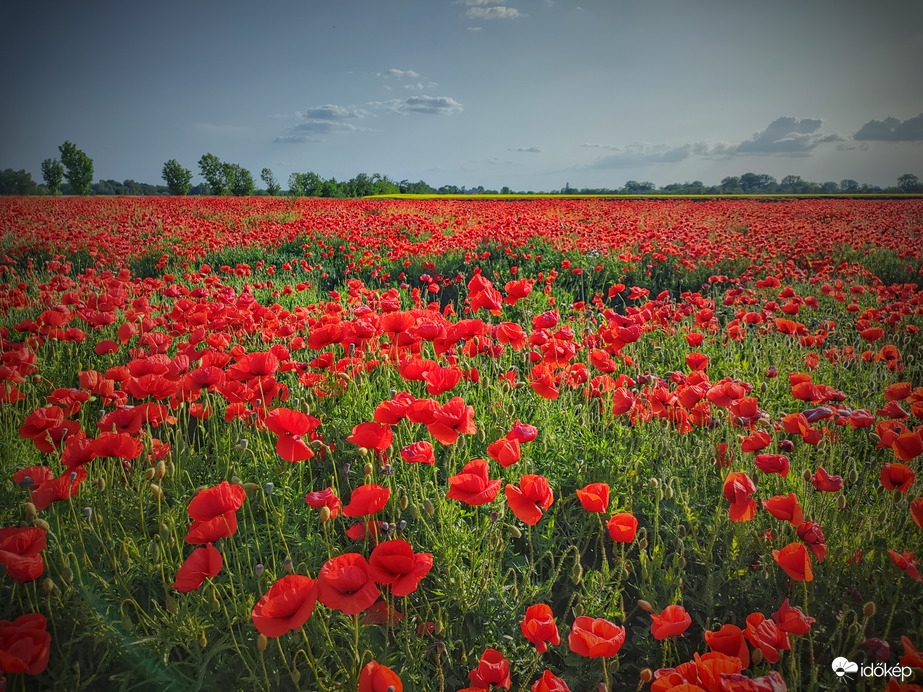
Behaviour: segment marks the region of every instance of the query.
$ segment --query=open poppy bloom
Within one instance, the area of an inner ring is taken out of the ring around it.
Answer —
[[[367,516],[381,511],[386,505],[390,495],[390,489],[377,484],[365,484],[353,490],[349,503],[342,510],[344,516],[349,517]]]
[[[822,466],[818,466],[816,473],[812,475],[811,479],[813,485],[816,490],[824,492],[836,492],[844,488],[844,482],[842,477],[838,475],[830,475]]]
[[[341,611],[346,614],[357,614],[371,606],[381,595],[372,578],[369,565],[365,558],[360,553],[345,553],[330,559],[321,568],[318,575],[318,584],[317,597],[324,605]]]
[[[474,688],[488,690],[495,686],[509,690],[511,685],[510,670],[510,663],[497,649],[487,648],[482,655],[476,669],[469,672],[469,678]]]
[[[905,550],[900,553],[889,549],[888,554],[894,564],[899,568],[904,571],[913,579],[917,581],[923,581],[917,567],[919,560],[914,560],[915,553]]]
[[[312,458],[314,454],[308,445],[307,435],[321,424],[319,420],[301,412],[283,408],[276,408],[268,413],[265,419],[266,426],[270,431],[279,436],[277,440],[276,451],[279,456],[286,461],[294,463]]]
[[[608,533],[614,542],[625,543],[631,543],[634,539],[638,526],[638,519],[628,512],[621,512],[612,516],[607,522]]]
[[[896,490],[902,493],[906,493],[915,481],[915,473],[907,464],[897,462],[893,463],[885,463],[880,473],[880,481],[883,487],[889,490]]]
[[[800,526],[804,521],[804,517],[802,509],[794,492],[786,496],[775,496],[762,501],[763,508],[767,510],[772,516],[783,521],[787,521],[796,527]]]
[[[780,630],[773,620],[766,618],[759,612],[747,615],[744,636],[752,645],[760,650],[765,660],[771,664],[777,663],[781,657],[780,652],[784,650],[791,650],[791,644],[787,633]]]
[[[373,550],[369,557],[370,576],[379,584],[385,584],[390,585],[392,595],[400,597],[406,596],[416,590],[420,580],[432,569],[433,563],[432,555],[428,553],[414,553],[412,548],[408,542],[402,539],[395,539],[378,544]]]
[[[174,588],[184,593],[196,590],[201,586],[205,579],[215,577],[223,567],[223,559],[220,553],[210,542],[204,547],[196,548],[184,562],[177,573],[177,577],[173,584]]]
[[[576,491],[577,496],[586,511],[591,512],[603,513],[607,511],[609,500],[610,489],[607,483],[592,483]]]
[[[515,438],[511,438],[507,436],[499,439],[487,446],[489,456],[505,468],[510,466],[519,460],[521,456],[521,450],[520,441]]]
[[[353,427],[351,436],[347,437],[346,440],[366,449],[383,450],[389,447],[393,439],[393,433],[389,425],[384,425],[374,422],[364,422]]]
[[[714,651],[739,658],[743,669],[748,668],[750,663],[749,649],[744,638],[743,631],[735,625],[726,622],[718,631],[705,631],[704,636],[707,646]]]
[[[778,610],[772,614],[772,618],[780,631],[797,635],[807,635],[816,619],[807,616],[798,608],[790,605],[789,598],[785,600]]]
[[[547,644],[559,645],[561,641],[559,633],[554,620],[551,608],[547,604],[539,603],[527,607],[524,620],[520,622],[520,627],[523,634],[536,648],[538,653],[543,653],[548,650]]]
[[[790,468],[790,462],[788,457],[781,454],[764,453],[756,455],[754,462],[757,468],[767,474],[778,474],[783,478],[787,478]]]
[[[531,686],[531,692],[571,692],[565,681],[561,678],[555,675],[549,670],[546,669],[538,680]]]
[[[692,620],[689,614],[682,606],[676,605],[668,605],[660,614],[650,613],[652,619],[651,632],[654,638],[659,641],[671,636],[682,635],[691,624]]]
[[[797,527],[797,532],[798,536],[809,548],[819,563],[823,562],[826,554],[827,548],[825,544],[825,537],[821,528],[816,522],[806,522]]]
[[[184,542],[195,544],[213,543],[222,537],[228,537],[236,534],[238,523],[236,513],[246,499],[246,490],[241,486],[224,481],[218,485],[201,491],[190,501],[187,512],[193,520]]]
[[[773,558],[789,577],[796,581],[804,581],[809,582],[813,580],[813,576],[810,557],[806,547],[801,543],[790,543],[780,550],[772,550]]]
[[[553,493],[547,481],[542,475],[526,474],[520,478],[520,482],[518,487],[512,484],[506,484],[505,493],[510,507],[513,512],[520,520],[529,525],[535,525],[541,518],[544,510],[548,509],[554,501]]]
[[[474,423],[474,410],[472,406],[467,406],[461,397],[455,397],[448,402],[432,411],[432,422],[427,424],[427,430],[442,444],[446,446],[453,444],[460,434],[472,435],[476,433],[477,429]]]
[[[44,562],[41,554],[47,543],[47,531],[40,527],[10,527],[0,529],[0,563],[5,567],[11,578],[20,583],[32,582],[44,572]]]
[[[403,692],[403,687],[402,682],[399,676],[390,668],[372,660],[364,666],[360,674],[359,683],[357,692]]]
[[[422,463],[430,465],[435,464],[434,450],[431,443],[427,441],[421,441],[406,446],[402,448],[400,454],[402,459],[409,463]]]
[[[626,629],[602,618],[592,618],[588,616],[580,616],[574,620],[568,639],[568,643],[570,650],[579,655],[590,658],[611,657],[617,655],[625,641]]]
[[[329,519],[337,518],[341,508],[341,500],[336,495],[331,486],[321,491],[313,491],[306,494],[305,497],[306,504],[314,508],[319,509],[326,506],[330,512]]]
[[[0,620],[0,671],[7,673],[26,673],[30,675],[38,675],[46,669],[50,655],[51,634],[47,632],[47,618],[39,613],[30,613],[21,616],[12,621]]]
[[[449,478],[450,487],[447,493],[447,498],[461,501],[474,506],[486,504],[494,500],[499,491],[501,483],[500,479],[490,480],[488,473],[488,464],[486,460],[478,458],[470,461],[465,465],[460,473]]]
[[[251,616],[256,629],[262,634],[268,637],[279,637],[292,630],[301,628],[313,612],[318,596],[317,582],[303,575],[292,574],[281,577],[254,606]]]

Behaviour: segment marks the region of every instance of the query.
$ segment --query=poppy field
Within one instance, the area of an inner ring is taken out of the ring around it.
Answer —
[[[179,198],[7,198],[0,201],[0,690],[316,690],[373,692],[490,690],[695,692],[855,689],[923,690],[923,480],[923,200],[367,200]],[[836,658],[859,665],[838,671]]]

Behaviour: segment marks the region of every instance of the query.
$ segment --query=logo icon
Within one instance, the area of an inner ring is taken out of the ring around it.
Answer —
[[[857,663],[850,661],[844,657],[837,657],[832,661],[831,666],[835,674],[840,678],[851,679],[848,673],[856,673],[859,671],[859,667]]]

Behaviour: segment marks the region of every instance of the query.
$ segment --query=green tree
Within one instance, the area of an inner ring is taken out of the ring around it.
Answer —
[[[281,187],[276,180],[271,170],[267,167],[262,169],[260,176],[261,179],[266,186],[267,193],[271,196],[275,196],[279,195],[281,191]]]
[[[898,187],[902,193],[918,193],[923,192],[923,186],[916,175],[908,173],[901,175],[898,179]]]
[[[289,188],[289,194],[293,197],[300,197],[305,195],[304,184],[302,174],[295,172],[290,174],[288,182]]]
[[[0,195],[15,195],[20,196],[34,194],[38,191],[38,187],[32,178],[31,174],[23,169],[16,171],[10,168],[0,172]]]
[[[78,149],[73,143],[67,141],[59,147],[62,164],[66,170],[65,177],[73,188],[75,193],[81,195],[90,195],[93,178],[93,161],[83,151]]]
[[[248,196],[253,194],[255,189],[255,183],[253,178],[249,171],[238,164],[223,163],[222,167],[224,179],[225,189],[235,196]]]
[[[60,193],[60,186],[64,176],[64,168],[60,161],[56,159],[48,158],[42,162],[41,169],[44,182],[51,195],[56,195]]]
[[[858,182],[852,179],[844,179],[840,181],[839,186],[841,191],[847,193],[854,193],[858,192],[860,187]]]
[[[173,195],[187,195],[191,187],[192,172],[180,165],[176,159],[171,159],[164,164],[162,171],[162,177]]]
[[[209,152],[201,157],[198,163],[201,175],[205,180],[212,195],[225,195],[227,190],[225,182],[224,168],[222,163],[218,157]]]

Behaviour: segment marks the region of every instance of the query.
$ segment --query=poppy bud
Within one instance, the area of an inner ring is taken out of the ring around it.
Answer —
[[[663,497],[668,500],[672,498],[674,494],[674,491],[672,487],[668,485],[664,490],[663,493]]]
[[[433,515],[435,511],[435,508],[429,498],[425,498],[423,502],[423,508],[429,515]]]
[[[842,510],[846,508],[848,504],[845,495],[837,495],[837,505],[838,509]]]
[[[46,577],[42,582],[41,588],[46,594],[50,594],[55,589],[55,585],[54,581],[50,578]]]
[[[399,505],[401,510],[406,510],[409,504],[409,501],[406,495],[402,495],[399,500]]]
[[[644,611],[648,613],[654,612],[652,605],[647,601],[642,599],[637,601],[638,606]]]
[[[848,472],[847,477],[848,481],[853,484],[857,482],[859,478],[859,472],[854,468]]]
[[[37,527],[41,528],[47,531],[50,531],[50,526],[47,521],[38,518],[34,518],[32,524]]]
[[[178,602],[176,598],[168,595],[165,600],[165,609],[170,613],[175,615],[178,611]]]
[[[199,641],[198,642],[201,648],[203,649],[207,647],[208,641],[203,629],[200,633]]]
[[[144,478],[145,481],[150,481],[154,479],[156,472],[153,467],[149,468],[145,471]]]
[[[264,491],[268,494],[272,494],[274,490],[274,484],[271,482],[267,482],[264,486]]]
[[[509,525],[509,529],[511,536],[515,539],[521,538],[522,534],[520,529],[514,525]]]
[[[264,571],[265,568],[263,564],[259,563],[254,566],[254,571],[257,577],[260,577]]]
[[[293,562],[291,558],[286,558],[283,563],[283,568],[287,574],[291,574],[294,570]]]
[[[164,492],[158,484],[151,483],[149,487],[153,495],[160,501],[164,500],[165,496]]]
[[[479,441],[482,443],[486,442],[486,434],[484,430],[484,428],[479,428],[477,431],[477,436]]]
[[[869,618],[873,617],[876,613],[876,607],[875,603],[870,601],[864,604],[863,609],[863,613],[865,617]]]
[[[806,482],[811,482],[813,475],[810,470],[811,469],[805,469],[802,475],[803,480]]]
[[[61,572],[61,576],[64,582],[69,585],[71,584],[74,578],[73,570],[69,567],[65,567]]]
[[[249,496],[250,495],[260,489],[260,487],[257,483],[251,482],[247,482],[242,486]]]
[[[149,556],[151,560],[155,563],[159,561],[160,557],[160,549],[159,542],[154,541],[149,544]],[[159,538],[159,536],[155,536],[155,538]]]
[[[158,479],[162,479],[166,474],[166,466],[165,461],[161,460],[155,464],[154,468],[155,474]]]
[[[101,491],[105,491],[106,487],[106,482],[105,478],[101,477],[94,481],[94,485]]]
[[[581,583],[583,576],[583,569],[581,563],[579,561],[575,562],[571,570],[571,580],[573,584],[578,585]]]
[[[132,630],[134,624],[126,610],[122,610],[121,615],[121,625],[124,629],[129,631]]]
[[[649,545],[648,540],[646,536],[643,536],[638,542],[639,547],[641,550],[645,550],[648,546]]]
[[[257,641],[257,648],[261,653],[265,651],[268,645],[268,638],[263,634],[259,634]]]
[[[320,511],[320,519],[322,523],[326,523],[331,517],[331,509],[327,506],[323,506]]]
[[[37,511],[35,505],[31,502],[26,502],[24,505],[25,512],[28,517],[33,518],[37,515]]]
[[[439,635],[444,631],[444,625],[441,618],[437,618],[434,624],[434,634]]]
[[[751,655],[751,663],[755,665],[760,665],[763,660],[763,655],[761,650],[758,648],[754,649]]]
[[[652,681],[654,676],[653,671],[649,668],[645,668],[640,671],[640,679],[642,684],[646,684]]]
[[[414,504],[408,505],[408,510],[411,515],[414,519],[419,520],[422,518],[422,514],[419,508]]]
[[[370,476],[373,472],[374,467],[373,466],[370,462],[366,462],[363,467],[363,471],[366,476]]]
[[[245,451],[248,446],[248,440],[245,438],[241,438],[235,446],[238,451]]]
[[[658,503],[664,499],[664,493],[663,489],[659,488],[657,488],[657,490],[655,494],[655,498]]]
[[[369,452],[367,451],[369,450],[364,447],[360,447],[359,451],[358,452],[359,456],[363,457],[367,457]]]
[[[655,477],[650,479],[650,486],[655,489],[659,487],[659,480]]]
[[[581,603],[575,603],[572,609],[575,617],[580,617],[584,614],[584,609]]]

